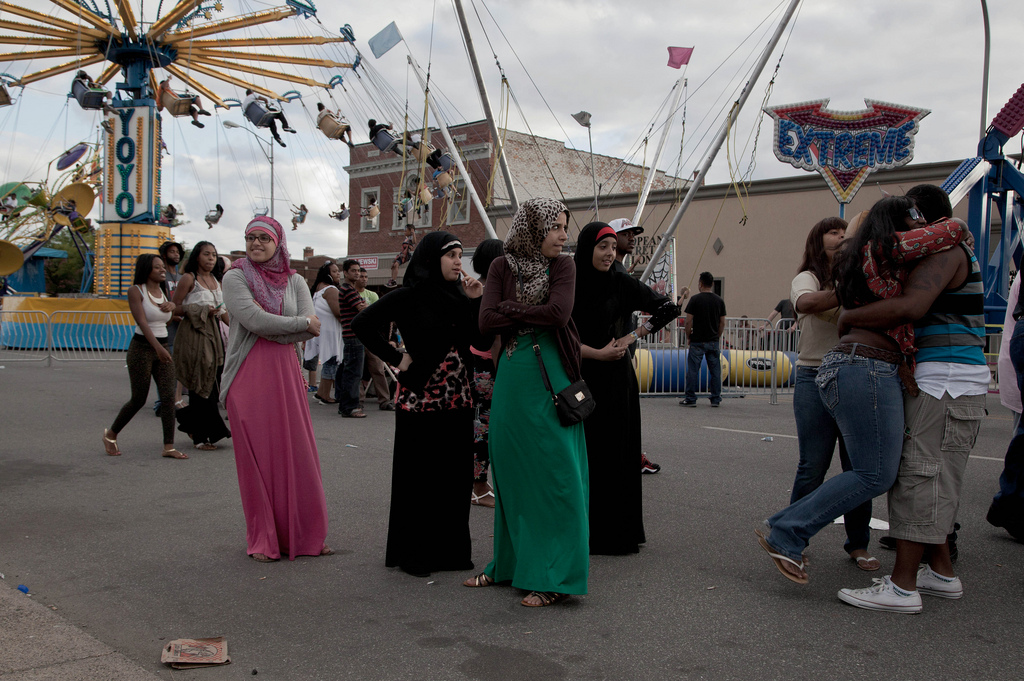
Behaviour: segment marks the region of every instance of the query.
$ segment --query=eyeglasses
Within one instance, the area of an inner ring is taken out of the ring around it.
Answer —
[[[257,234],[249,234],[244,237],[246,243],[252,243],[258,239],[260,243],[265,244],[271,242],[272,240],[271,236],[265,233],[261,233]]]
[[[922,215],[916,207],[912,207],[907,210],[907,212],[910,218],[915,221],[920,221],[924,219]]]

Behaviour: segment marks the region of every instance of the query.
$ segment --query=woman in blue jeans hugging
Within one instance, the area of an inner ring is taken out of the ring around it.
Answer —
[[[791,286],[791,300],[797,312],[800,331],[795,388],[793,401],[799,447],[799,461],[789,503],[795,503],[821,486],[830,467],[837,442],[843,471],[852,470],[845,444],[840,436],[839,426],[824,405],[815,382],[823,356],[839,341],[837,325],[839,309],[831,274],[833,257],[844,240],[847,222],[839,217],[830,217],[817,222],[808,234],[801,266]],[[867,552],[870,536],[871,501],[869,499],[845,515],[846,542],[844,548],[861,569],[871,571],[879,569],[881,563]]]
[[[766,530],[756,530],[761,547],[768,552],[781,574],[802,585],[808,581],[802,555],[811,537],[836,518],[854,510],[888,490],[896,478],[902,449],[904,425],[902,386],[916,392],[907,358],[913,354],[913,329],[907,324],[884,332],[854,327],[840,334],[839,343],[823,356],[815,381],[824,407],[837,425],[848,454],[850,467],[766,520]],[[926,228],[912,201],[904,197],[887,197],[874,205],[855,234],[838,249],[832,271],[838,303],[850,309],[878,299],[899,296],[911,261],[952,247],[964,237],[958,225],[940,223]]]

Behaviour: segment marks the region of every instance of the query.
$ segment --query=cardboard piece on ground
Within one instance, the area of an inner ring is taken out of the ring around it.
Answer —
[[[212,638],[188,639],[176,639],[164,646],[161,656],[161,662],[169,664],[176,669],[188,669],[229,664],[231,660],[228,654],[226,637],[220,636]]]

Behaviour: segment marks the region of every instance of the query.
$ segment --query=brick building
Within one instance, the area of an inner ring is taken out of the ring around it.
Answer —
[[[370,271],[370,285],[381,285],[389,278],[389,268],[402,242],[405,223],[398,215],[399,195],[408,189],[415,196],[423,165],[414,159],[380,151],[371,144],[360,144],[352,151],[350,165],[345,168],[349,175],[349,219],[348,249],[351,257],[377,258],[378,269]],[[593,192],[589,153],[569,148],[562,142],[508,130],[505,134],[505,153],[519,201],[540,196],[592,202]],[[458,235],[466,247],[467,255],[487,236],[483,221],[464,188],[464,177],[455,181],[458,197],[455,201],[432,199],[412,221],[418,233],[443,228]],[[458,146],[472,181],[483,201],[487,204],[487,189],[495,162],[492,138],[485,120],[451,127],[450,134]],[[613,157],[594,155],[595,176],[604,184],[600,192],[630,193],[635,197],[643,184],[643,169]],[[500,170],[494,175],[488,215],[500,238],[505,236],[510,214],[506,189]],[[668,190],[674,179],[659,171],[653,189]],[[431,130],[430,141],[435,147],[446,149],[443,136],[436,130]],[[373,219],[361,214],[374,200],[381,213]],[[425,166],[428,185],[433,169]]]

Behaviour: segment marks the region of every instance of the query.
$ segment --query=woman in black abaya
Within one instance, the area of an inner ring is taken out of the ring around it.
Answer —
[[[597,409],[585,422],[590,484],[590,553],[612,555],[636,553],[645,539],[642,512],[641,476],[637,470],[635,442],[640,435],[637,422],[630,418],[629,400],[638,390],[637,377],[626,349],[641,336],[658,331],[678,315],[679,308],[670,301],[651,295],[647,287],[626,273],[612,271],[616,250],[616,233],[606,223],[596,222],[586,226],[580,234],[576,255],[576,279],[575,302],[572,316],[578,330],[582,347],[582,374],[593,394]],[[652,314],[649,324],[622,338],[615,338],[615,321],[637,310]]]
[[[390,514],[385,565],[419,576],[438,570],[472,569],[468,497],[473,485],[474,407],[470,384],[473,361],[469,343],[481,341],[477,321],[483,288],[480,282],[461,273],[462,243],[449,232],[433,232],[425,236],[415,250],[401,288],[380,299],[353,318],[353,331],[368,350],[399,370]],[[389,344],[386,331],[392,322],[397,324],[405,345],[406,354]]]

